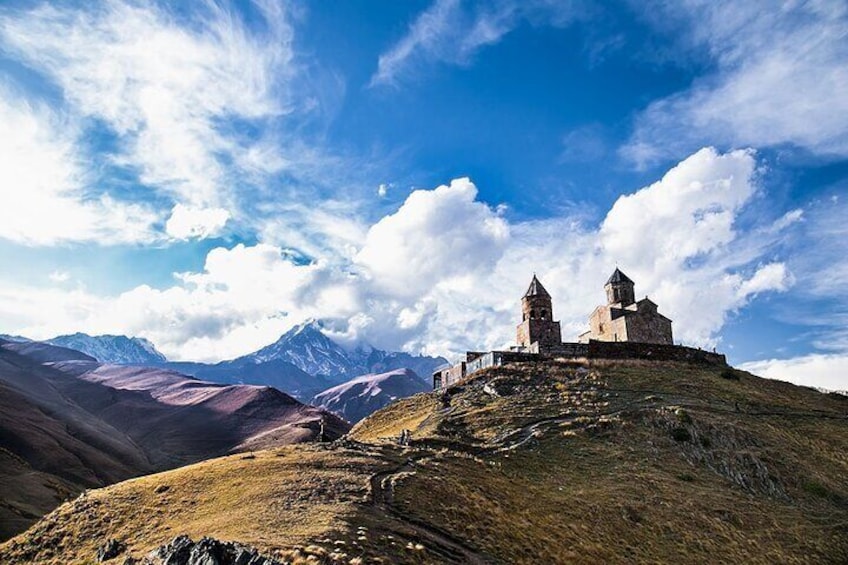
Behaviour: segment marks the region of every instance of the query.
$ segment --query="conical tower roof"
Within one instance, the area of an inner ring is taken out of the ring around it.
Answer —
[[[632,280],[623,273],[617,266],[615,270],[605,284],[628,283],[635,284]]]
[[[547,290],[543,286],[538,279],[535,274],[534,274],[529,287],[524,297],[534,297],[539,296],[548,298],[552,298],[551,297]]]

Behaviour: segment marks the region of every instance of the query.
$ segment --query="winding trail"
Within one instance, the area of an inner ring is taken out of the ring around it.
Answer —
[[[485,565],[496,562],[468,546],[465,542],[446,531],[433,525],[403,513],[393,505],[393,484],[397,477],[404,473],[415,472],[417,462],[433,455],[429,452],[420,452],[411,456],[403,463],[392,468],[373,474],[369,479],[371,495],[371,504],[385,513],[397,519],[416,533],[425,543],[426,548],[447,562]]]
[[[449,532],[403,512],[394,505],[394,484],[401,475],[416,472],[419,461],[436,455],[435,449],[440,448],[472,455],[476,457],[517,449],[541,435],[545,429],[588,417],[594,419],[616,416],[630,411],[674,407],[697,411],[717,413],[735,413],[753,416],[774,416],[804,418],[848,419],[848,415],[842,415],[820,411],[794,411],[766,406],[746,406],[741,409],[737,406],[724,402],[719,405],[670,391],[658,391],[617,388],[603,388],[604,395],[596,400],[607,402],[608,409],[583,410],[533,419],[516,428],[507,431],[481,444],[471,445],[453,441],[430,438],[416,442],[414,453],[398,464],[395,459],[393,467],[375,473],[369,477],[370,504],[384,513],[398,520],[418,535],[429,551],[446,562],[476,564],[497,563],[494,559],[480,552]],[[438,415],[444,416],[454,411],[455,407],[447,406],[438,411]],[[394,459],[383,452],[373,454],[388,462]],[[637,398],[625,398],[633,393]]]

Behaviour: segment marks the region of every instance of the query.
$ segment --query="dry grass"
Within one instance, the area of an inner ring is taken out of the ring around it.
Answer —
[[[196,539],[208,535],[224,540],[237,540],[270,553],[284,552],[344,528],[345,521],[367,494],[367,476],[380,467],[380,461],[358,453],[298,446],[217,459],[163,473],[135,479],[89,492],[72,502],[62,505],[26,533],[0,547],[0,563],[82,563],[93,558],[97,548],[109,538],[126,540],[131,554],[140,556],[184,533]]]
[[[426,525],[436,526],[488,561],[507,563],[653,563],[657,562],[848,563],[848,400],[738,372],[728,379],[718,367],[654,362],[533,363],[484,371],[442,394],[417,395],[393,404],[357,425],[350,437],[373,445],[298,446],[221,459],[104,488],[62,507],[25,534],[0,548],[2,563],[83,563],[108,536],[126,540],[137,556],[181,533],[243,542],[298,562],[429,563],[449,560]],[[392,513],[372,503],[367,489],[371,474],[393,470]],[[413,449],[404,450],[390,444],[403,428],[413,430]]]
[[[425,424],[425,420],[432,416],[437,410],[440,403],[436,393],[419,394],[393,402],[391,410],[381,410],[356,424],[349,434],[350,437],[358,441],[374,443],[388,441],[394,441],[404,429],[413,430],[418,437],[424,437],[432,430]]]

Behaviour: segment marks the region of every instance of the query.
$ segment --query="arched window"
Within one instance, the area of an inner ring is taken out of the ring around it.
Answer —
[[[530,313],[530,317],[531,319],[535,319],[535,310],[531,310]]]
[[[542,309],[540,315],[541,319],[546,319],[546,310]]]

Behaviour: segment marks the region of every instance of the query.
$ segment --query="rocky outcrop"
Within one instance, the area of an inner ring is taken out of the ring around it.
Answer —
[[[140,560],[129,557],[124,560],[123,565],[284,565],[281,561],[261,555],[254,549],[234,542],[224,542],[208,537],[204,537],[196,542],[184,534],[175,538],[171,542],[156,549]]]
[[[105,544],[98,548],[96,557],[98,562],[104,562],[113,559],[118,556],[126,550],[126,545],[116,539],[109,539]]]

